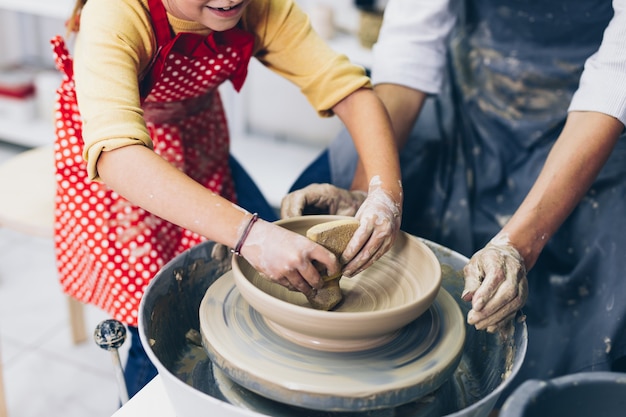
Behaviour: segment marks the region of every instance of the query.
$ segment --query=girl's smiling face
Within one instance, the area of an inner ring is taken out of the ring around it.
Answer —
[[[246,7],[253,0],[163,0],[164,5],[169,13],[180,19],[198,22],[215,31],[224,31],[233,28],[239,21]]]

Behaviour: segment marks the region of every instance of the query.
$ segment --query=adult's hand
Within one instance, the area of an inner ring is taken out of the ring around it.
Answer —
[[[395,201],[392,197],[382,186],[377,176],[370,181],[367,196],[361,205],[355,216],[360,224],[342,255],[340,263],[345,264],[343,274],[349,277],[354,276],[368,267],[387,252],[394,242],[401,225],[401,203]]]
[[[312,211],[326,214],[337,215],[354,216],[368,194],[363,191],[351,191],[337,187],[331,184],[323,183],[325,184],[312,184],[290,193],[284,197],[281,203],[281,218],[287,218],[302,215]]]
[[[251,228],[240,250],[240,254],[260,273],[268,279],[286,287],[291,290],[297,290],[308,296],[315,289],[320,289],[323,285],[323,281],[313,261],[324,266],[330,276],[339,272],[341,267],[336,256],[322,246],[303,236],[271,223],[259,219]]]
[[[497,236],[473,256],[464,268],[465,286],[462,298],[466,301],[472,301],[472,309],[468,312],[467,322],[480,330],[485,329],[492,333],[503,327],[514,318],[517,311],[525,304],[528,294],[528,285],[524,261],[516,248],[509,244],[507,237]]]

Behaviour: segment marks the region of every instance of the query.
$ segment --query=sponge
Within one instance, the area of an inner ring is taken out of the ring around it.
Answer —
[[[358,220],[351,218],[317,224],[306,231],[306,237],[318,243],[326,248],[339,258],[345,249],[348,243],[359,226]],[[331,276],[328,275],[324,269],[319,272],[324,280],[324,286],[320,289],[314,292],[307,298],[312,307],[321,310],[330,310],[336,306],[343,298],[339,284],[341,276],[341,272]]]

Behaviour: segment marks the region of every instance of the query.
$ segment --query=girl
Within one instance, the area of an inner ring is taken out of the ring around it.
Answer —
[[[299,86],[321,116],[338,115],[352,135],[365,167],[366,181],[353,186],[368,193],[358,215],[360,226],[342,257],[350,275],[366,267],[389,249],[400,226],[402,195],[398,162],[388,117],[362,69],[327,47],[311,28],[305,14],[290,0],[79,0],[69,28],[77,33],[73,63],[61,38],[53,40],[58,66],[67,75],[59,91],[56,150],[57,197],[55,239],[62,289],[82,301],[99,306],[129,326],[133,339],[126,374],[134,373],[134,351],[149,365],[136,338],[137,310],[143,291],[156,272],[173,257],[207,238],[230,247],[271,280],[309,295],[323,284],[313,262],[321,263],[332,275],[340,270],[340,261],[323,247],[271,223],[274,213],[239,166],[229,156],[229,140],[226,120],[217,87],[228,79],[238,91],[243,84],[251,55]],[[137,381],[127,381],[130,397],[154,375],[152,370]]]

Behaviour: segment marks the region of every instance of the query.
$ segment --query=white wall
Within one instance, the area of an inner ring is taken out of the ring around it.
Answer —
[[[253,59],[246,84],[239,99],[242,107],[241,111],[246,115],[242,117],[244,123],[241,127],[246,131],[283,140],[300,142],[316,146],[325,146],[338,134],[342,127],[342,123],[336,116],[331,118],[320,118],[297,87],[267,69]],[[328,40],[333,47],[340,52],[345,53],[352,59],[366,55],[369,51],[363,51],[355,40],[351,42],[346,38],[354,38],[358,28],[359,16],[352,0],[298,0],[299,5],[312,16],[318,6],[332,9],[332,18],[336,34]]]
[[[53,60],[49,40],[57,34],[65,35],[64,20],[55,18],[36,16],[24,13],[5,10],[0,10],[0,64],[25,63],[47,67],[53,67]]]

